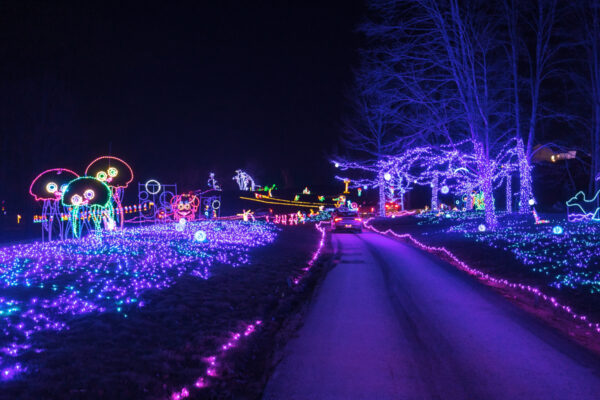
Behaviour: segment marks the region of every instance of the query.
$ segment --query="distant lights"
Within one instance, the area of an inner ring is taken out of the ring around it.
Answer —
[[[535,199],[531,198],[530,200],[529,198],[528,204],[531,206],[535,205],[536,203]]]

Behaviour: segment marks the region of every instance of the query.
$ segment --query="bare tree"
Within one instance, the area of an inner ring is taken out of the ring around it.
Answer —
[[[507,37],[507,57],[510,64],[512,83],[512,113],[514,120],[514,132],[517,139],[517,153],[519,158],[520,212],[527,213],[531,210],[529,202],[533,198],[531,168],[531,161],[540,111],[540,92],[542,83],[558,71],[557,65],[558,59],[554,56],[559,47],[550,45],[554,33],[555,17],[557,10],[557,0],[538,0],[526,3],[513,0],[503,0]],[[521,65],[525,66],[524,70],[528,71],[527,77],[523,80],[519,73]],[[525,38],[533,38],[532,44]],[[521,96],[521,92],[525,92],[526,96]],[[523,118],[528,114],[528,118]]]
[[[400,148],[403,142],[403,138],[397,136],[394,131],[396,126],[395,117],[397,112],[388,93],[386,75],[381,73],[377,65],[370,58],[366,51],[363,55],[363,61],[361,66],[355,73],[355,84],[350,98],[352,103],[352,116],[344,120],[344,131],[343,142],[348,150],[358,156],[361,160],[360,165],[362,170],[377,174],[376,184],[371,187],[378,187],[379,193],[379,215],[385,215],[385,183],[384,174],[377,169],[377,164],[388,155],[392,154]]]
[[[587,111],[589,115],[585,120],[584,126],[588,132],[591,160],[589,183],[589,192],[600,190],[600,66],[600,3],[596,0],[580,0],[575,3],[577,18],[580,23],[579,38],[579,45],[582,50],[583,58],[582,74],[572,74],[577,87],[582,94],[588,106]]]

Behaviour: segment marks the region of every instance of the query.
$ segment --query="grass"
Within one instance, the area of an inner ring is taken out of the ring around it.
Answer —
[[[139,295],[144,307],[131,307],[124,318],[123,313],[107,307],[105,311],[72,316],[66,322],[69,328],[59,331],[45,330],[31,336],[31,347],[19,353],[19,360],[28,370],[12,380],[0,382],[0,399],[98,399],[169,398],[173,391],[192,384],[207,368],[207,356],[213,355],[234,332],[243,330],[247,323],[257,320],[263,321],[259,333],[243,341],[222,359],[216,367],[216,376],[210,378],[209,386],[195,393],[199,398],[256,398],[260,393],[271,365],[271,355],[278,341],[283,342],[288,338],[281,328],[300,311],[318,279],[318,273],[309,275],[302,285],[291,285],[291,278],[302,273],[320,238],[320,233],[311,225],[294,227],[284,227],[272,244],[250,249],[236,268],[218,262],[218,256],[211,266],[208,278],[186,273],[178,274],[167,287],[145,290]]]

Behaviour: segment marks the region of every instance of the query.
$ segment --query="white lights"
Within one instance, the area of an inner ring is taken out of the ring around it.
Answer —
[[[148,193],[154,195],[159,193],[161,189],[161,185],[157,180],[151,179],[145,183],[145,188]],[[151,188],[153,189],[151,191],[150,187]]]

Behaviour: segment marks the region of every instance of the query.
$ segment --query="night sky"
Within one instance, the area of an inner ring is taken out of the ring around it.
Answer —
[[[346,102],[344,95],[352,82],[352,67],[356,65],[359,36],[355,28],[365,14],[363,2],[342,0],[325,2],[196,2],[183,6],[168,2],[75,2],[56,6],[48,2],[3,2],[0,9],[2,76],[2,121],[3,191],[22,190],[38,172],[46,168],[65,167],[81,172],[94,157],[110,153],[131,162],[138,182],[151,178],[179,183],[185,191],[205,186],[209,171],[216,171],[221,182],[231,186],[235,168],[249,169],[259,183],[300,186],[333,182],[326,156],[334,151],[340,132],[340,122]]]

